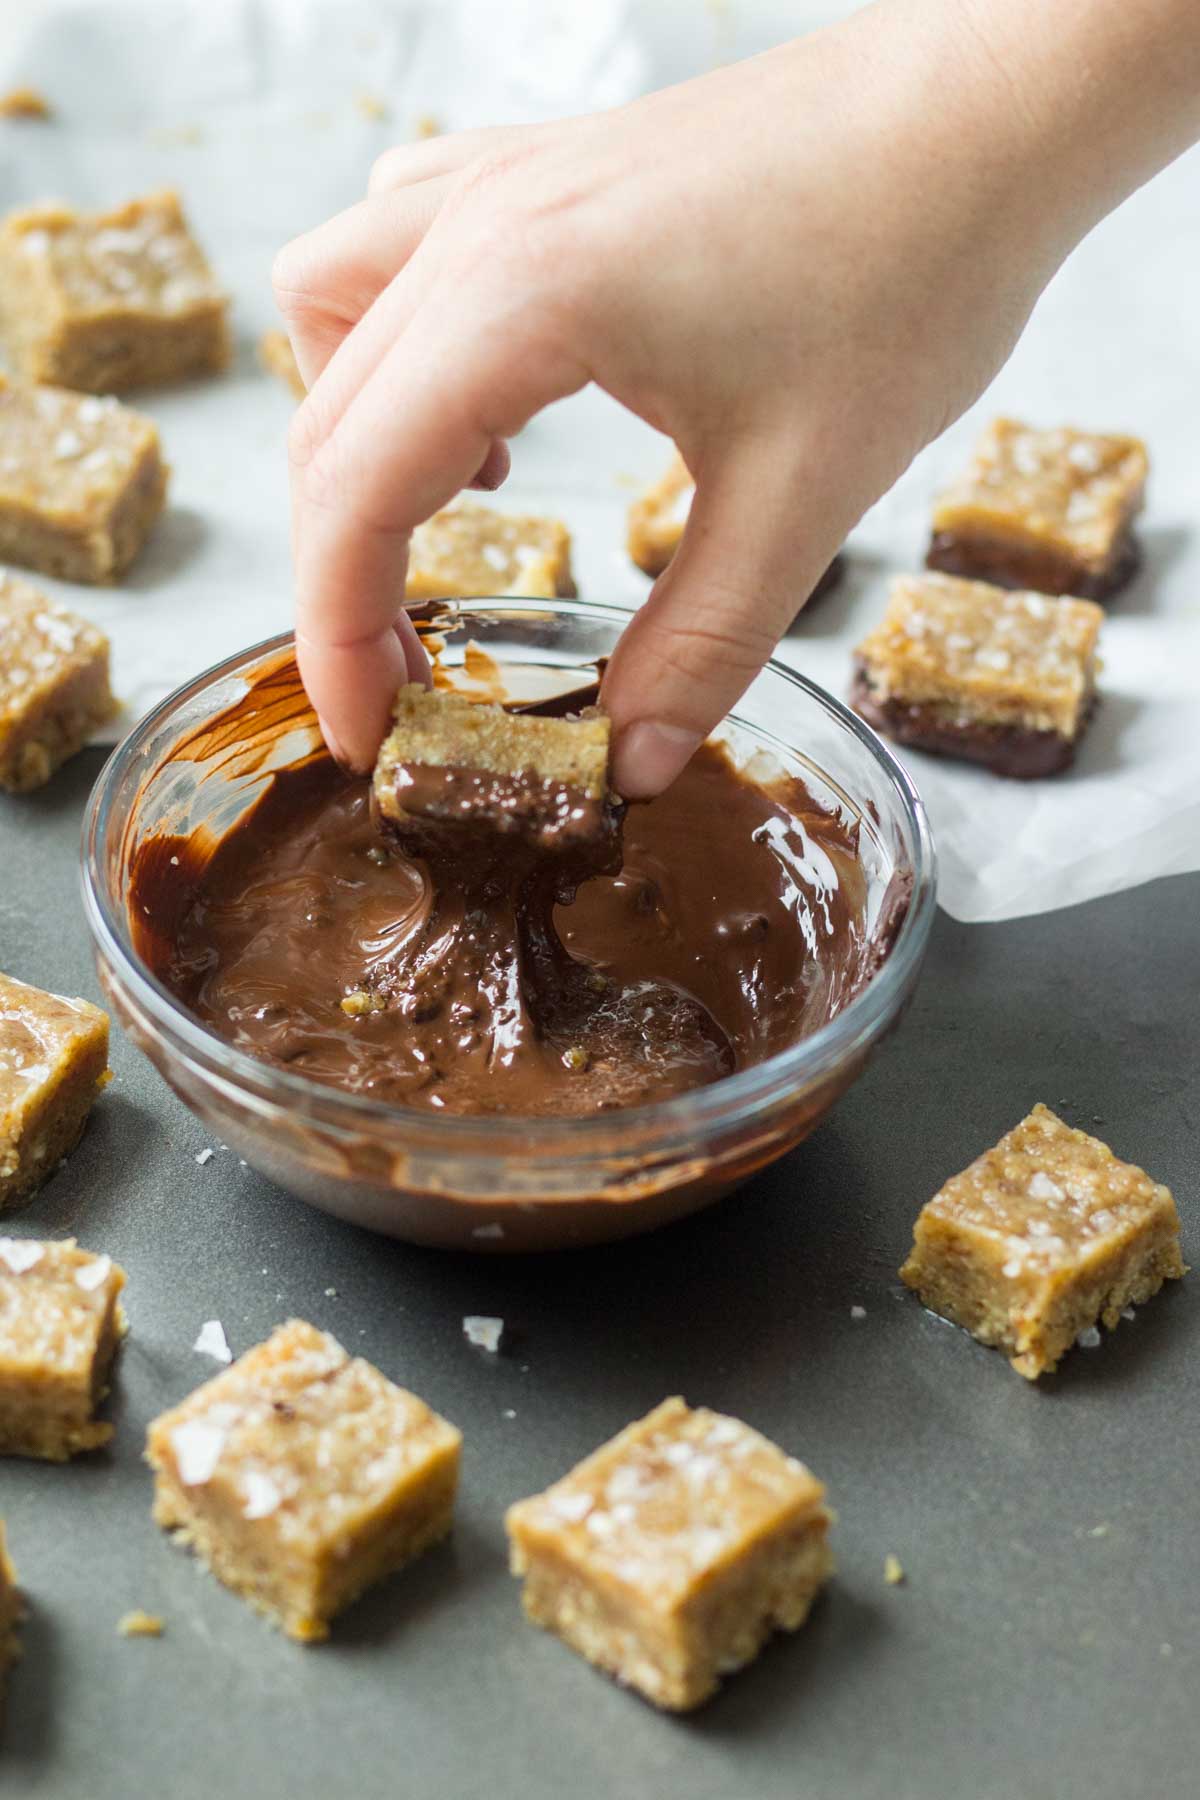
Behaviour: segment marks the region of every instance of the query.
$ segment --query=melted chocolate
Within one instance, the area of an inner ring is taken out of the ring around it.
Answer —
[[[445,780],[446,816],[383,833],[373,818],[368,781],[348,778],[320,755],[274,777],[248,813],[218,844],[206,833],[150,840],[131,859],[129,907],[139,951],[201,1021],[242,1050],[350,1091],[392,1102],[465,1113],[580,1114],[663,1098],[712,1081],[785,1048],[838,1013],[876,971],[882,947],[864,928],[864,881],[854,832],[823,811],[797,780],[760,787],[738,773],[722,749],[705,745],[667,795],[627,813],[622,846],[616,829],[567,836],[553,848],[524,832],[480,831],[469,783]]]

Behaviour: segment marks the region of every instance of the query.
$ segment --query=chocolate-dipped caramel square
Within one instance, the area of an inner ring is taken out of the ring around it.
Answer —
[[[1027,779],[1052,774],[1070,765],[1094,707],[1098,634],[1104,613],[1092,602],[1003,589],[987,584],[933,574],[894,580],[883,619],[857,648],[851,698],[853,708],[875,728],[901,743],[936,754],[980,763],[1005,776]]]
[[[620,809],[609,790],[610,721],[602,715],[568,718],[510,713],[498,705],[475,702],[455,693],[409,684],[400,690],[393,708],[393,729],[381,749],[374,776],[374,798],[378,813],[406,838],[428,829],[457,835],[489,833],[502,840],[527,842],[549,856],[615,838]]]
[[[1105,600],[1129,581],[1141,561],[1131,525],[1142,506],[1149,459],[1144,442],[1126,435],[1090,433],[1068,427],[1040,430],[1007,418],[997,418],[982,433],[969,466],[935,502],[927,566],[946,573],[1049,594]]]

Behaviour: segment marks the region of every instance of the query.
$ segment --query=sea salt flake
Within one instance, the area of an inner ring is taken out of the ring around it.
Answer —
[[[1068,462],[1074,467],[1086,473],[1097,473],[1101,466],[1101,456],[1096,446],[1086,441],[1076,441],[1070,445],[1066,453]]]
[[[1062,1188],[1043,1172],[1038,1170],[1029,1181],[1027,1192],[1032,1199],[1047,1202],[1061,1202],[1065,1197]]]
[[[851,1320],[860,1321],[867,1316],[866,1308],[859,1304],[855,1304],[849,1308]]]
[[[480,1240],[498,1241],[504,1238],[504,1227],[498,1223],[492,1223],[473,1228],[471,1234],[473,1238]]]
[[[65,653],[72,651],[76,647],[77,637],[76,628],[70,621],[51,613],[42,613],[35,616],[34,622],[41,635],[50,641],[56,648]]]
[[[1076,1342],[1082,1348],[1090,1349],[1098,1347],[1101,1343],[1101,1334],[1098,1328],[1093,1325],[1084,1328],[1078,1335]]]
[[[184,1486],[200,1486],[208,1482],[214,1473],[226,1442],[227,1432],[221,1425],[205,1419],[195,1419],[183,1423],[171,1429],[170,1438],[176,1461],[178,1477]]]
[[[77,1286],[87,1291],[95,1290],[106,1282],[111,1272],[112,1267],[111,1258],[104,1253],[85,1266],[76,1269],[74,1278]]]
[[[21,247],[23,254],[32,257],[39,257],[46,254],[50,246],[50,234],[41,230],[32,230],[23,234],[21,241]]]
[[[670,506],[667,517],[672,524],[685,525],[688,521],[694,501],[695,493],[695,486],[689,486],[679,492]]]
[[[69,429],[64,429],[57,434],[53,446],[53,455],[58,460],[71,460],[81,455],[84,447],[83,442],[77,433]]]
[[[595,1504],[591,1495],[583,1492],[570,1492],[550,1496],[549,1507],[560,1517],[569,1522],[578,1523],[588,1516]]]
[[[194,1159],[198,1165],[204,1166],[210,1161],[214,1154],[212,1148],[206,1148],[195,1155]]]
[[[493,1354],[499,1351],[504,1329],[504,1319],[492,1316],[468,1315],[463,1317],[462,1328],[465,1336],[471,1344]]]
[[[210,1356],[219,1362],[227,1364],[232,1362],[233,1358],[222,1323],[216,1319],[204,1322],[192,1347],[194,1352]]]
[[[0,1237],[0,1257],[8,1266],[13,1273],[20,1274],[32,1268],[44,1255],[43,1247],[35,1242]]]
[[[243,1474],[241,1485],[246,1498],[242,1511],[245,1519],[252,1520],[267,1517],[278,1509],[283,1497],[279,1488],[269,1476],[259,1471],[249,1470]]]

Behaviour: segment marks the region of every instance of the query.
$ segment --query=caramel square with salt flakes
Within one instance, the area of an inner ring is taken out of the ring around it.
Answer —
[[[406,596],[409,600],[519,596],[535,598],[573,598],[577,591],[571,569],[571,536],[566,526],[556,519],[507,515],[480,505],[462,504],[444,509],[415,529],[410,544]]]
[[[59,766],[86,744],[94,731],[111,717],[115,707],[109,683],[109,641],[99,629],[43,594],[38,588],[18,577],[0,572],[0,788],[19,793],[41,786]]]
[[[689,1710],[710,1697],[722,1677],[753,1659],[773,1629],[798,1629],[832,1568],[824,1487],[805,1467],[741,1421],[671,1398],[613,1438],[545,1492],[511,1506],[507,1518],[512,1571],[524,1579],[523,1606],[531,1621],[555,1633],[584,1657],[665,1710]]]
[[[146,1455],[155,1473],[154,1519],[195,1551],[217,1578],[300,1642],[327,1638],[330,1620],[369,1586],[404,1565],[450,1531],[462,1435],[420,1400],[308,1323],[292,1320],[149,1426]]]
[[[118,1301],[126,1277],[107,1255],[94,1255],[78,1248],[73,1239],[44,1243],[24,1238],[0,1238],[0,1455],[19,1455],[58,1462],[105,1445],[113,1435],[113,1426],[94,1417],[107,1390],[113,1358],[126,1324]]]
[[[97,1092],[109,1081],[108,1062],[109,1024],[107,1014],[87,1001],[52,994],[0,973],[0,1212],[11,1209],[34,1192],[78,1142]]]
[[[1002,589],[988,584],[932,574],[895,579],[881,623],[856,647],[853,705],[877,729],[916,747],[982,762],[1008,774],[1045,774],[1070,762],[1094,703],[1102,609],[1091,602]]]
[[[189,228],[176,193],[168,190],[135,199],[109,212],[84,214],[62,204],[40,205],[12,213],[0,224],[0,313],[12,363],[29,379],[102,395],[224,369],[231,355],[226,298]]]
[[[1039,430],[1007,418],[998,418],[982,433],[968,468],[936,501],[928,566],[955,575],[982,578],[1005,586],[1105,600],[1134,574],[1139,560],[1131,528],[1143,504],[1149,457],[1140,439],[1124,435],[1090,433],[1067,427]]]
[[[0,374],[0,557],[55,577],[86,583],[108,583],[118,578],[138,554],[165,503],[169,472],[162,458],[158,432],[151,420],[112,398],[85,397],[65,389],[9,382]]]
[[[1041,1103],[1023,1121],[940,1190],[924,1207],[915,1225],[913,1250],[899,1274],[929,1308],[968,1330],[980,1342],[1003,1349],[1015,1371],[1032,1380],[1054,1369],[1064,1352],[1100,1323],[1114,1330],[1125,1308],[1147,1301],[1167,1281],[1186,1273],[1179,1246],[1179,1221],[1172,1193],[1137,1167],[1120,1161],[1105,1143],[1067,1125]]]

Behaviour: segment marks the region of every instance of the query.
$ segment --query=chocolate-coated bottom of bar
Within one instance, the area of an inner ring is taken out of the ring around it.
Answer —
[[[1095,695],[1090,699],[1075,738],[1068,739],[1054,731],[1036,731],[949,719],[933,706],[893,699],[881,700],[871,688],[861,663],[855,669],[850,695],[851,708],[873,728],[897,742],[936,755],[978,763],[1005,777],[1022,780],[1037,779],[1061,772],[1073,763],[1078,743],[1095,708]]]
[[[797,622],[811,606],[838,587],[845,573],[845,557],[839,552],[824,571],[802,607],[795,615]]]
[[[609,796],[594,796],[567,782],[529,769],[513,774],[468,767],[401,762],[391,772],[391,802],[381,805],[382,813],[409,834],[421,831],[422,824],[455,829],[466,847],[478,833],[521,838],[545,853],[578,851],[579,847],[611,841],[619,849],[617,831],[624,809]]]
[[[1141,567],[1143,552],[1133,531],[1126,531],[1114,546],[1109,562],[1102,571],[1089,570],[1073,558],[996,537],[946,531],[933,534],[925,560],[927,568],[967,579],[982,580],[1007,589],[1028,590],[1055,596],[1068,595],[1104,603],[1129,583]]]

